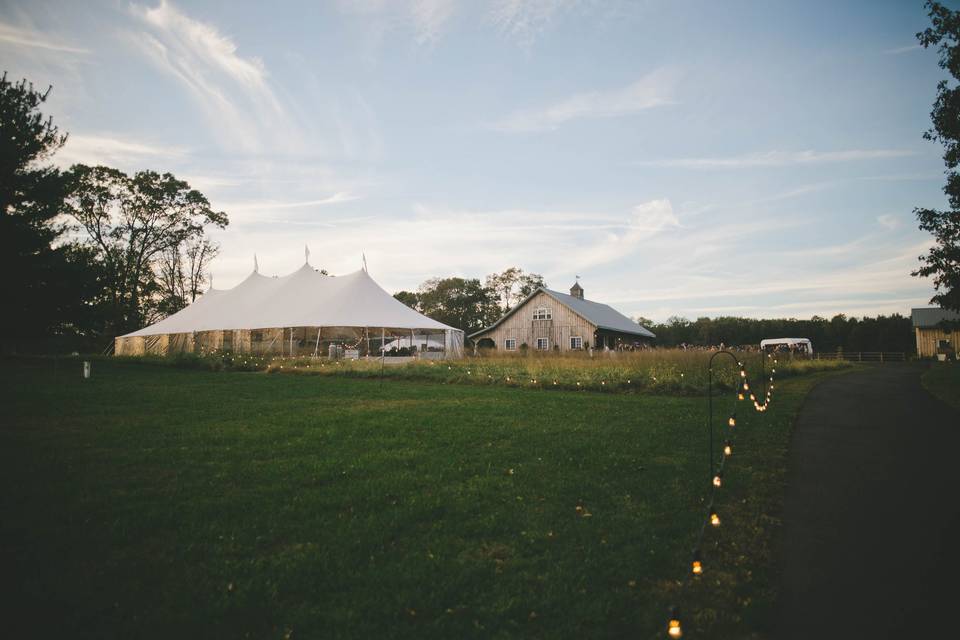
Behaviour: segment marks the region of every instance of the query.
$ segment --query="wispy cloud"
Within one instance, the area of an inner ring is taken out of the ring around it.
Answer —
[[[558,15],[576,5],[577,0],[495,0],[491,5],[489,14],[491,22],[503,33],[514,39],[524,46],[529,46],[545,31]]]
[[[642,166],[700,169],[732,169],[832,163],[897,158],[916,155],[915,151],[894,149],[876,149],[870,150],[855,149],[851,150],[827,151],[806,150],[802,151],[775,151],[757,152],[731,156],[682,158],[645,161],[637,163]]]
[[[346,15],[363,17],[363,25],[378,47],[383,36],[387,31],[398,30],[411,34],[418,45],[431,45],[440,39],[447,30],[451,20],[461,7],[457,0],[338,0],[337,4],[340,12]]]
[[[880,215],[877,219],[877,222],[883,227],[889,230],[893,230],[899,227],[901,223],[901,221],[898,217],[891,214]]]
[[[134,139],[116,134],[71,134],[65,146],[54,155],[54,161],[60,166],[64,167],[79,163],[90,165],[102,164],[129,170],[145,169],[147,165],[160,160],[168,161],[183,158],[189,150],[180,146],[163,144]]]
[[[412,0],[410,7],[410,12],[416,32],[416,39],[418,43],[423,44],[431,43],[437,40],[456,9],[456,3],[452,0]]]
[[[299,147],[300,136],[290,127],[289,118],[269,83],[266,67],[258,57],[240,55],[236,44],[215,27],[191,18],[165,0],[152,8],[131,4],[131,12],[145,29],[132,35],[130,40],[153,64],[182,83],[198,102],[225,146],[250,150],[261,150],[266,147]]]
[[[679,227],[680,222],[668,199],[659,199],[636,205],[633,209],[629,222],[624,230],[618,233],[609,232],[596,241],[576,250],[569,256],[572,263],[582,269],[615,261],[628,255],[637,249],[640,244],[668,229]]]
[[[90,50],[74,46],[68,42],[59,40],[52,36],[27,27],[14,25],[0,21],[0,43],[8,43],[20,47],[26,47],[59,53],[88,54]]]
[[[924,48],[919,44],[910,45],[884,50],[883,53],[889,55],[897,55],[909,52],[918,50]]]
[[[290,209],[304,209],[342,203],[359,199],[360,196],[347,192],[338,192],[330,196],[310,200],[288,201],[277,201],[273,200],[259,201],[248,201],[233,203],[222,203],[219,205],[232,212],[260,212]]]
[[[677,79],[677,73],[670,69],[659,69],[624,87],[603,91],[593,91],[576,94],[544,107],[520,110],[490,125],[493,129],[508,132],[533,132],[553,130],[570,121],[580,119],[610,118],[631,115],[647,109],[674,103],[673,95]]]

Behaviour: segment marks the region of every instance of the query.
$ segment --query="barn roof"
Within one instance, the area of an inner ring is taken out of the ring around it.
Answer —
[[[472,334],[471,337],[478,336],[495,328],[523,306],[537,293],[542,292],[566,306],[598,328],[650,338],[656,338],[655,334],[625,316],[608,305],[575,297],[567,294],[540,287],[525,299],[505,314],[492,325]]]
[[[940,322],[947,321],[960,321],[960,313],[953,311],[935,307],[931,308],[912,308],[911,313],[912,323],[915,328],[932,328],[937,326]]]

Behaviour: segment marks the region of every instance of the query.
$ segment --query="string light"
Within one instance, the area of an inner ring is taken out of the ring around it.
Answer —
[[[725,456],[728,457],[732,456],[732,444],[729,439],[724,443],[724,447],[723,451]]]
[[[713,483],[714,487],[719,488],[722,486],[722,472],[718,472],[714,475],[713,479]]]
[[[728,427],[732,427],[736,426],[736,420],[735,416],[731,415],[728,420]]]
[[[713,527],[719,527],[721,522],[718,514],[715,509],[711,508],[709,517],[710,523]]]
[[[737,397],[738,399],[738,401],[743,401],[745,398],[744,394],[741,392],[739,392]]]
[[[667,629],[668,635],[672,638],[682,638],[683,633],[682,629],[679,609],[674,606],[671,611]]]
[[[692,574],[697,576],[702,575],[703,569],[700,550],[696,549],[694,552],[691,567]]]

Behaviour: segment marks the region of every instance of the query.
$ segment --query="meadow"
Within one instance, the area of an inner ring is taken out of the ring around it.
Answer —
[[[550,353],[505,354],[496,352],[487,352],[457,360],[419,360],[385,365],[377,358],[332,360],[327,358],[276,356],[272,357],[216,352],[177,355],[172,357],[145,356],[122,359],[132,362],[142,362],[216,371],[255,371],[363,378],[386,378],[434,382],[445,384],[465,384],[555,390],[650,393],[668,395],[699,395],[708,392],[708,363],[713,352],[701,350],[655,349],[646,351],[598,353],[591,357],[586,353],[561,355]],[[778,379],[824,371],[832,371],[852,366],[844,361],[809,360],[784,356],[775,362],[771,355],[761,367],[761,355],[756,352],[737,352],[752,380],[759,380],[775,371]],[[740,379],[729,358],[721,356],[714,367],[713,383],[718,390],[733,390]]]
[[[668,607],[680,604],[690,637],[750,636],[768,629],[775,593],[775,554],[789,427],[808,390],[825,374],[798,371],[780,384],[771,411],[760,415],[741,402],[733,454],[718,501],[724,525],[707,533],[705,576],[685,586],[690,552],[703,521],[708,482],[706,400],[681,384],[669,395],[654,388],[578,391],[526,383],[523,389],[507,386],[507,371],[547,380],[546,369],[582,380],[614,381],[637,370],[615,362],[562,369],[555,363],[498,361],[390,367],[382,384],[358,363],[332,365],[340,374],[270,375],[262,371],[208,371],[210,357],[187,363],[194,371],[143,362],[95,361],[92,379],[81,380],[77,360],[5,360],[0,377],[5,416],[0,433],[0,559],[4,568],[3,617],[11,637],[498,638],[663,637]],[[505,378],[496,384],[472,376],[496,370]],[[716,417],[724,421],[730,393]]]

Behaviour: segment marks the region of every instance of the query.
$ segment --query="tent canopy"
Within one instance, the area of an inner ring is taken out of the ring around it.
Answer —
[[[136,337],[220,330],[246,330],[285,327],[361,327],[399,329],[436,333],[461,331],[426,317],[397,300],[382,288],[363,270],[336,277],[321,274],[307,263],[298,270],[284,277],[266,277],[255,271],[234,288],[227,290],[210,290],[186,308],[154,324],[121,337]]]

